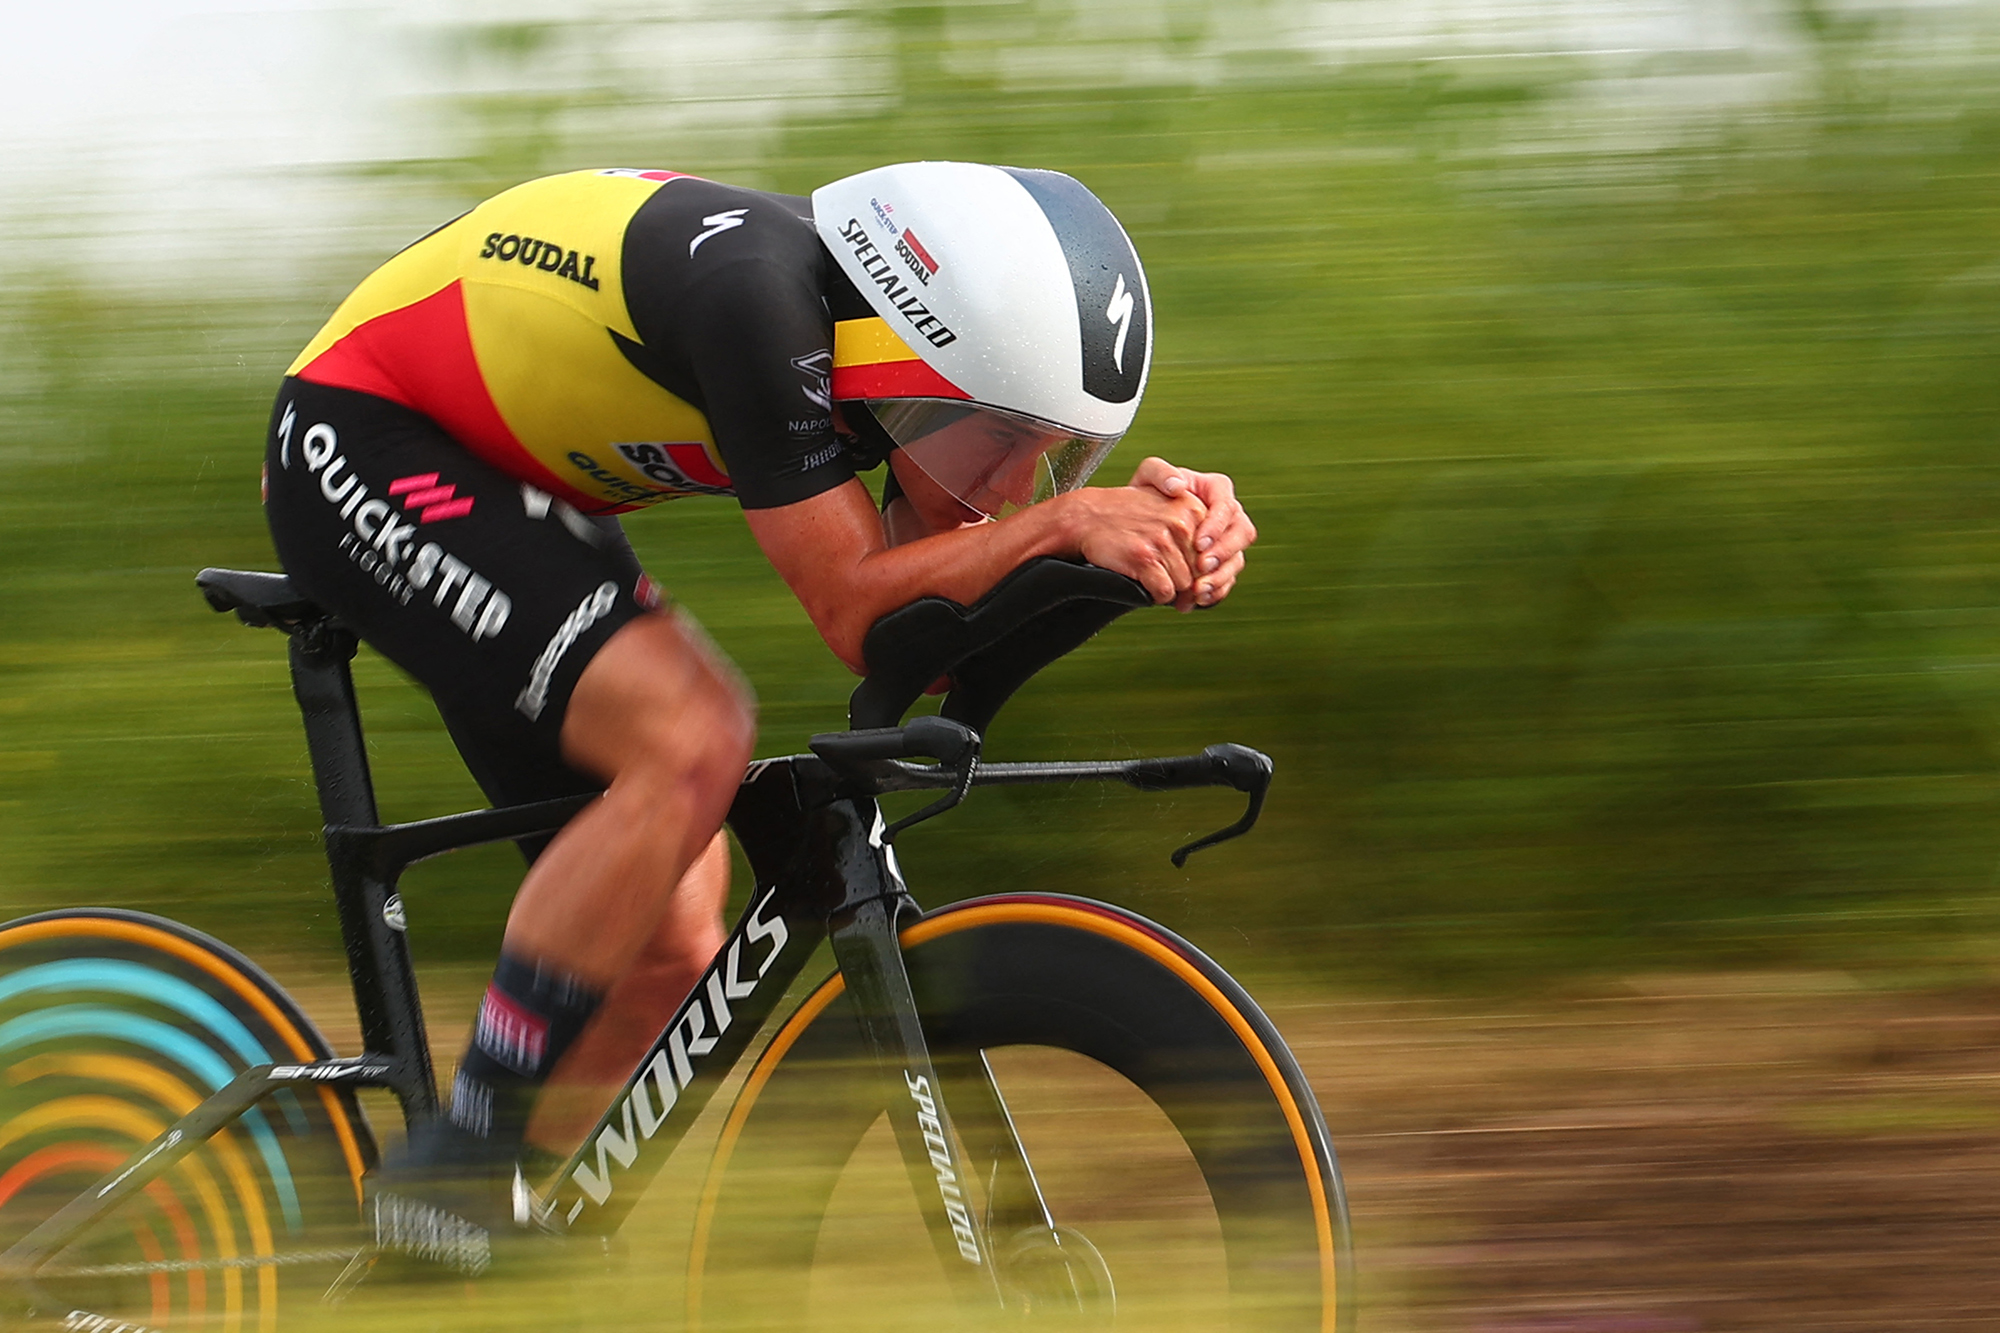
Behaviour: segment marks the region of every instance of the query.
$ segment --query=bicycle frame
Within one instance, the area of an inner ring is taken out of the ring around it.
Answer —
[[[1000,1296],[985,1238],[988,1226],[1047,1225],[1032,1170],[998,1092],[981,1070],[954,1086],[983,1083],[991,1096],[968,1108],[969,1139],[956,1132],[902,961],[898,932],[922,913],[904,884],[891,844],[899,829],[957,803],[971,785],[1116,779],[1146,789],[1226,784],[1251,794],[1250,808],[1238,823],[1175,854],[1242,832],[1257,818],[1270,761],[1240,747],[1212,747],[1202,756],[1105,762],[979,766],[977,733],[956,722],[922,718],[910,726],[816,736],[813,753],[752,763],[727,818],[752,867],[755,884],[746,909],[684,1002],[543,1196],[517,1191],[519,1219],[555,1231],[604,1236],[613,1233],[823,941],[830,939],[864,1039],[883,1080],[896,1138],[941,1261],[964,1299],[991,1302]],[[587,795],[387,826],[379,822],[349,665],[357,642],[346,628],[322,617],[289,628],[290,665],[325,823],[325,843],[365,1053],[308,1064],[251,1067],[0,1256],[0,1278],[23,1280],[96,1222],[270,1092],[296,1082],[392,1090],[408,1123],[439,1114],[439,1099],[397,885],[407,867],[447,851],[552,832],[597,798]],[[947,797],[892,826],[884,823],[876,794],[944,787]],[[973,1209],[961,1141],[982,1161],[990,1197],[983,1213]],[[904,761],[923,756],[951,761],[935,768]]]

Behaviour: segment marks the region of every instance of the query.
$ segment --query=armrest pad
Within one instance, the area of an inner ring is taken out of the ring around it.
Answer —
[[[1096,566],[1055,557],[1038,557],[1012,572],[970,608],[941,597],[922,598],[879,619],[864,638],[862,654],[870,671],[849,699],[851,728],[894,727],[930,684],[945,675],[954,682],[941,714],[983,734],[1005,701],[1038,671],[1083,643],[1117,617],[1153,600],[1135,580]]]

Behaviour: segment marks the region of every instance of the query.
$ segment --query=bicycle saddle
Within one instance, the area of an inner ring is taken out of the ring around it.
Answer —
[[[947,675],[953,683],[940,714],[983,734],[1002,705],[1038,671],[1082,644],[1120,615],[1153,602],[1141,584],[1126,576],[1079,561],[1050,556],[1033,559],[1009,574],[970,607],[941,597],[924,597],[877,620],[864,639],[863,654],[869,673],[849,698],[849,719],[852,729],[893,727],[932,683]]]
[[[289,629],[326,617],[327,613],[296,590],[286,574],[207,568],[198,573],[196,581],[210,607],[218,612],[234,611],[243,623],[250,626]]]

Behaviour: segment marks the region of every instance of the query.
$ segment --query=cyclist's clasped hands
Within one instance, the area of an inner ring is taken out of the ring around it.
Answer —
[[[1172,577],[1170,595],[1162,585],[1131,569],[1119,569],[1144,583],[1158,602],[1170,601],[1181,612],[1213,606],[1228,596],[1245,565],[1245,549],[1256,541],[1257,530],[1235,494],[1232,479],[1226,474],[1179,467],[1153,455],[1136,468],[1128,489],[1151,488],[1174,505],[1171,531],[1182,533],[1185,516],[1192,515],[1175,557],[1154,567],[1171,575],[1184,569],[1186,577]],[[1093,555],[1095,544],[1088,544],[1082,553],[1093,562],[1115,567],[1113,554],[1109,549]]]

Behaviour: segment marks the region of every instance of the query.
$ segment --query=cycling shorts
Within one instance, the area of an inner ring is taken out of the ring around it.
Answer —
[[[287,378],[274,408],[265,464],[265,508],[280,561],[298,588],[428,689],[473,776],[494,804],[514,804],[600,789],[603,783],[569,767],[560,754],[560,731],[569,696],[588,661],[619,628],[661,601],[615,519],[590,517],[478,459],[425,415],[373,395]]]

